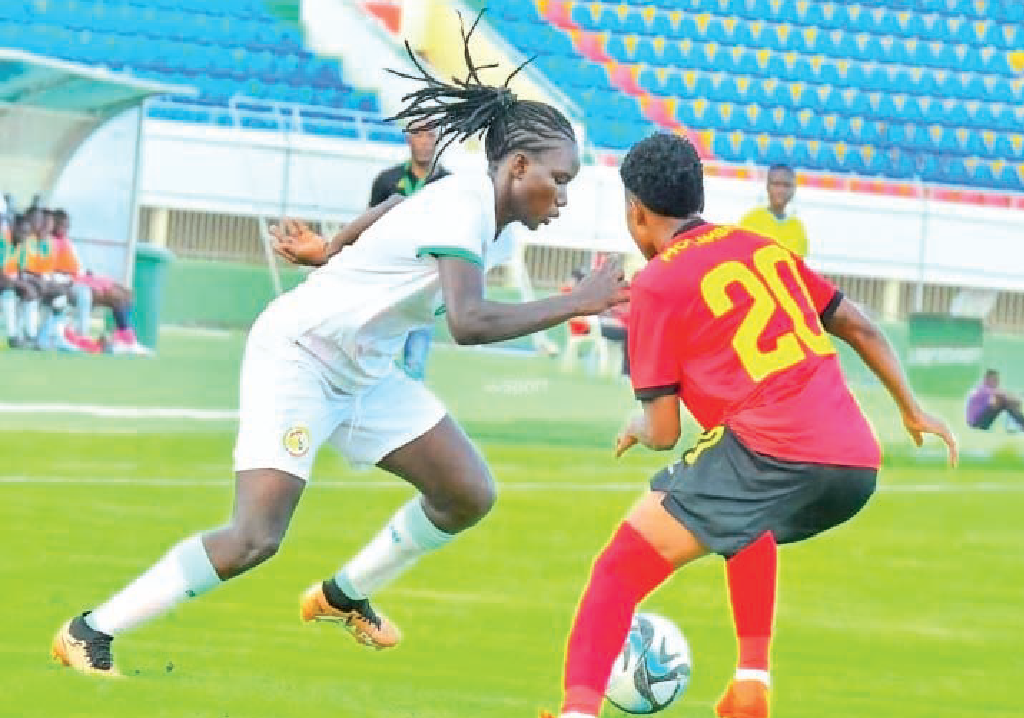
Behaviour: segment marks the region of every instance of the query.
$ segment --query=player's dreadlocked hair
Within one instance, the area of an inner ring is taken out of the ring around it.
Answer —
[[[620,166],[620,175],[627,190],[637,197],[650,210],[667,217],[682,218],[704,209],[703,167],[696,149],[688,139],[677,135],[658,133],[644,139],[630,149]]]
[[[393,75],[424,83],[423,87],[404,96],[403,101],[411,100],[406,107],[387,120],[408,120],[410,129],[428,130],[437,129],[439,150],[435,159],[452,143],[485,133],[485,153],[489,162],[495,162],[515,151],[539,151],[550,146],[550,140],[566,139],[575,142],[575,134],[569,121],[558,109],[541,102],[518,99],[508,87],[510,80],[534,58],[527,59],[509,75],[501,87],[483,84],[478,74],[481,69],[494,68],[496,64],[476,66],[470,56],[469,41],[483,14],[482,9],[467,33],[459,13],[460,25],[468,74],[465,80],[452,77],[452,85],[431,77],[405,42],[409,57],[421,73],[419,77],[388,69]]]

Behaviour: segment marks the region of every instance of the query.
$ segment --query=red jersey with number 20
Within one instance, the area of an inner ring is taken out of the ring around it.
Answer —
[[[703,429],[724,423],[750,450],[786,461],[878,468],[881,451],[874,433],[846,384],[835,351],[820,319],[833,314],[843,295],[833,285],[809,269],[802,260],[770,239],[737,227],[703,224],[676,236],[674,243],[648,262],[632,283],[628,343],[632,380],[637,398],[643,400],[676,393]]]

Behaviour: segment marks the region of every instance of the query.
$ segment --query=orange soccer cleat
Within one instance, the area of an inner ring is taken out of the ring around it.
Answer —
[[[325,596],[322,583],[316,583],[306,591],[300,600],[300,617],[304,622],[315,621],[335,622],[341,624],[353,637],[360,644],[372,647],[378,650],[394,647],[401,639],[401,634],[397,627],[385,616],[374,611],[367,600],[353,601],[350,609],[344,610],[334,607]]]
[[[109,677],[121,677],[120,673],[113,664],[110,647],[113,638],[88,626],[85,621],[84,614],[67,621],[54,637],[51,647],[51,656],[64,666],[72,668],[85,674]]]
[[[716,715],[720,718],[769,718],[769,689],[766,684],[758,680],[733,680],[728,687],[716,707]]]

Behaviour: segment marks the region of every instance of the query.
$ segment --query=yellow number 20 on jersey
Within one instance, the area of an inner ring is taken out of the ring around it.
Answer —
[[[704,275],[700,285],[702,297],[715,317],[721,317],[735,306],[726,290],[730,285],[739,284],[752,299],[752,304],[734,336],[732,344],[744,368],[754,381],[758,382],[770,375],[793,366],[806,358],[806,351],[823,356],[832,355],[835,351],[827,335],[817,327],[809,326],[800,304],[782,281],[778,270],[779,264],[786,264],[800,289],[806,305],[813,306],[809,293],[801,278],[792,255],[780,246],[771,243],[756,251],[753,256],[756,273],[741,262],[730,260],[717,265]],[[777,337],[775,348],[766,351],[759,348],[759,340],[779,306],[791,318],[794,329]]]

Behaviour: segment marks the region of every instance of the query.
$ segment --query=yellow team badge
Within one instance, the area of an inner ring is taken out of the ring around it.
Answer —
[[[297,458],[306,455],[309,450],[311,442],[310,435],[308,428],[300,425],[291,428],[286,431],[283,438],[284,447],[290,455]]]

